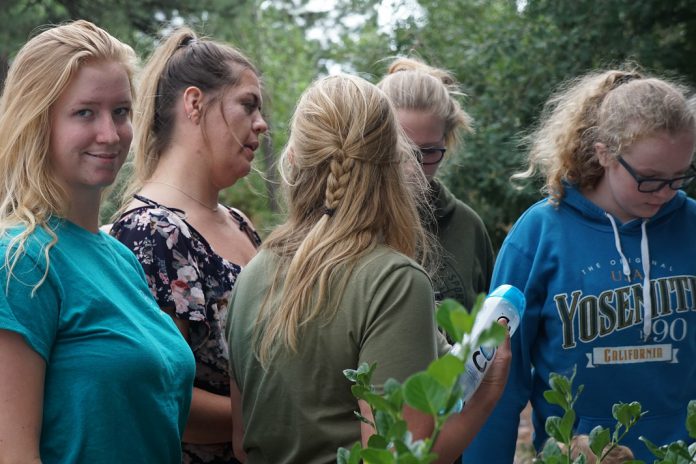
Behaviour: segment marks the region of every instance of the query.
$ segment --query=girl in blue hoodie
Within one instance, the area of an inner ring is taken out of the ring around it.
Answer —
[[[515,285],[526,293],[527,307],[517,335],[512,340],[514,361],[505,393],[487,423],[464,455],[464,463],[513,463],[519,414],[529,400],[532,404],[535,444],[538,450],[547,437],[543,428],[547,417],[562,414],[559,408],[549,405],[543,398],[551,371],[568,375],[577,367],[576,386],[585,385],[576,405],[575,433],[588,434],[596,425],[613,426],[612,407],[613,403],[639,401],[646,413],[623,441],[639,459],[650,460],[651,453],[637,438],[642,435],[659,444],[688,438],[685,428],[686,405],[696,395],[696,321],[696,202],[680,190],[696,177],[693,159],[696,122],[685,98],[685,89],[661,79],[648,77],[636,72],[609,71],[590,74],[572,82],[549,100],[537,131],[532,136],[528,170],[518,177],[528,177],[539,171],[544,175],[547,198],[532,206],[517,222],[504,242],[494,269],[492,288],[504,283]]]

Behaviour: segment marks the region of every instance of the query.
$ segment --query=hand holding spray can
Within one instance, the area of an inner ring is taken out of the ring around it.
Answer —
[[[525,308],[525,298],[523,293],[515,287],[506,284],[498,287],[487,296],[475,320],[470,337],[475,339],[492,324],[502,318],[506,320],[511,337],[516,331]],[[497,347],[485,347],[481,346],[471,352],[465,361],[466,371],[459,377],[458,381],[463,390],[462,405],[470,398],[479,386],[497,351]],[[460,357],[461,345],[456,343],[450,353]]]

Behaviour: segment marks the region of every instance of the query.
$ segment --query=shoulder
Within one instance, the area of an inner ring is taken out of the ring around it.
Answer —
[[[513,235],[531,233],[536,233],[547,225],[555,223],[562,220],[559,210],[565,207],[563,204],[557,206],[551,203],[547,198],[538,201],[528,208],[517,220],[511,229],[509,235]]]
[[[422,267],[412,259],[386,246],[378,246],[366,255],[360,258],[353,269],[350,280],[350,285],[371,287],[374,289],[384,285],[390,285],[397,282],[408,283],[408,285],[415,285],[422,288],[432,288],[432,283],[428,274]]]
[[[60,241],[59,238],[60,232],[53,232],[55,236],[51,235],[47,229],[48,225],[37,225],[35,229],[26,237],[21,236],[28,229],[24,226],[17,226],[5,230],[0,237],[0,251],[3,261],[8,252],[13,253],[21,243],[23,249],[19,259],[28,259],[34,262],[40,261],[38,258],[43,254],[48,246],[55,241],[54,247],[58,245]]]
[[[229,213],[232,217],[237,223],[242,231],[246,233],[249,239],[256,248],[260,246],[262,241],[251,221],[241,210],[231,207],[226,207]]]
[[[166,238],[173,235],[187,238],[191,238],[191,231],[183,216],[176,211],[163,207],[141,206],[125,212],[111,227],[110,234],[120,240],[124,236],[148,234],[155,239],[160,238]]]

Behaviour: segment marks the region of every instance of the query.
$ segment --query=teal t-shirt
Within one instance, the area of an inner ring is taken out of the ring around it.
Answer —
[[[102,232],[95,234],[66,221],[53,220],[49,223],[59,238],[51,251],[47,278],[32,296],[32,290],[46,270],[45,247],[52,239],[44,229],[37,229],[26,243],[27,250],[18,261],[7,284],[8,269],[3,265],[0,273],[3,290],[0,294],[0,328],[21,334],[29,346],[46,361],[46,369],[40,450],[42,463],[181,463],[181,439],[189,411],[195,365],[191,350],[169,316],[159,309],[150,293],[141,267],[133,254],[115,239]],[[19,232],[11,230],[0,239],[0,255],[3,264],[11,236]]]

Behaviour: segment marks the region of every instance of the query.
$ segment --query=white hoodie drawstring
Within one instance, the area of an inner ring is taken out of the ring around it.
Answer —
[[[614,233],[615,245],[616,249],[620,255],[621,261],[623,268],[623,274],[630,280],[630,268],[627,260],[622,250],[618,229],[615,220],[609,213],[604,213],[609,219]]]
[[[648,219],[643,219],[641,226],[641,260],[644,278],[642,287],[643,305],[643,326],[644,340],[647,340],[651,333],[652,323],[652,303],[650,277],[650,261],[648,241],[646,226]],[[623,252],[618,229],[615,219],[609,213],[605,213],[611,223],[614,235],[616,249],[620,256],[624,275],[630,280],[630,266]]]
[[[644,315],[643,328],[645,342],[651,334],[652,322],[652,302],[650,276],[650,258],[649,253],[648,238],[646,230],[646,225],[649,219],[643,219],[641,226],[642,235],[641,238],[641,258],[644,277],[642,293],[643,292]]]

